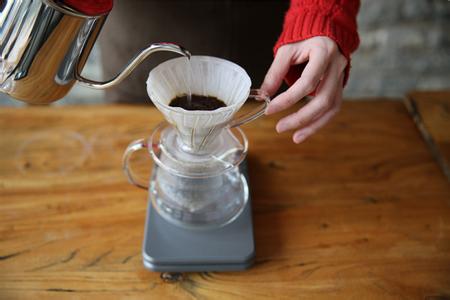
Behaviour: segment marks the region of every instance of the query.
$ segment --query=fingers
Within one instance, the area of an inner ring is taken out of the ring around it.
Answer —
[[[266,110],[266,114],[273,114],[290,107],[312,92],[316,90],[316,94],[313,100],[296,112],[280,120],[275,128],[279,132],[296,129],[293,138],[294,142],[299,143],[303,141],[322,127],[338,112],[342,99],[343,72],[347,64],[347,60],[340,52],[335,42],[327,37],[313,37],[306,40],[282,46],[279,50],[265,78],[261,88],[271,95],[275,94],[286,75],[291,75],[291,66],[303,63],[307,64],[300,77],[290,88],[273,99]]]
[[[282,46],[278,51],[264,79],[261,89],[267,92],[271,96],[276,93],[281,85],[284,78],[290,67],[292,55],[288,50],[284,50]]]
[[[312,135],[325,125],[332,118],[337,114],[340,108],[342,101],[342,88],[338,87],[337,89],[335,101],[330,110],[326,112],[307,126],[303,128],[296,131],[293,136],[293,141],[298,144],[302,142]],[[343,77],[341,77],[340,82],[342,86]]]
[[[335,98],[337,88],[340,83],[340,75],[338,72],[338,68],[337,64],[332,64],[319,88],[318,92],[314,99],[298,111],[280,120],[276,127],[277,132],[282,132],[306,126],[332,108]]]
[[[329,63],[329,59],[327,59],[327,55],[323,49],[314,49],[309,56],[309,60],[300,78],[285,92],[273,99],[266,110],[266,114],[273,114],[290,107],[315,90],[324,74]]]

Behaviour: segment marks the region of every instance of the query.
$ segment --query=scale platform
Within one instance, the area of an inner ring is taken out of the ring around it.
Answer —
[[[223,227],[215,229],[195,230],[185,229],[172,224],[161,217],[153,207],[149,197],[142,253],[144,266],[148,269],[159,272],[200,272],[223,271],[238,271],[247,269],[252,265],[255,254],[250,195],[246,205],[240,216],[231,223]],[[241,170],[248,182],[248,174],[245,162],[241,164]]]

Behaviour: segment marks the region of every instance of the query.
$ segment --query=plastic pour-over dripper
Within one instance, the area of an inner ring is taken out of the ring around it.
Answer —
[[[263,114],[269,99],[261,90],[250,90],[251,84],[250,78],[243,68],[227,60],[206,56],[191,56],[189,61],[185,58],[178,58],[167,61],[159,65],[150,72],[147,82],[147,91],[152,101],[163,114],[168,122],[176,128],[184,150],[193,153],[208,153],[208,148],[223,128],[227,126],[232,127],[237,126],[252,120]],[[213,96],[223,101],[227,105],[212,111],[189,111],[182,108],[169,106],[170,101],[178,96],[187,95],[190,91],[192,95]],[[263,104],[253,111],[243,116],[233,119],[235,114],[249,97],[264,100]]]

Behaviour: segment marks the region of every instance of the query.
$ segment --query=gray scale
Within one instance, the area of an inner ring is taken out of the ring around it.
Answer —
[[[238,218],[231,223],[221,228],[200,230],[185,229],[172,224],[161,217],[156,211],[149,200],[145,228],[143,248],[143,262],[145,267],[153,271],[162,272],[195,272],[218,271],[237,271],[249,268],[253,263],[255,252],[251,208],[251,199],[249,199],[244,210]],[[248,174],[245,161],[241,166],[241,170],[248,182]]]

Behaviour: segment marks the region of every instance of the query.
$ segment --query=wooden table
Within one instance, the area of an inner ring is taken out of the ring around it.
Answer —
[[[417,91],[409,94],[405,101],[405,103],[430,150],[435,159],[450,182],[450,91],[443,91],[427,92]]]
[[[128,299],[235,299],[329,298],[356,299],[442,299],[450,296],[450,190],[448,182],[434,160],[409,114],[401,102],[385,101],[345,102],[340,114],[327,127],[303,144],[294,146],[288,134],[276,135],[274,126],[279,116],[263,118],[243,127],[250,140],[249,163],[257,255],[255,265],[249,271],[230,273],[190,273],[177,283],[164,283],[159,274],[147,271],[142,265],[141,252],[147,192],[128,184],[121,170],[121,156],[127,144],[134,139],[146,136],[163,117],[151,107],[128,106],[31,107],[23,109],[1,108],[0,116],[0,299]],[[142,154],[134,161],[148,171],[150,160]]]

